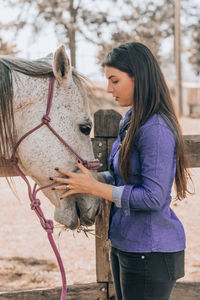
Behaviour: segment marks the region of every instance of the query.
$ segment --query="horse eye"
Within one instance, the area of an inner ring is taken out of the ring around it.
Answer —
[[[91,126],[92,128],[91,124],[81,124],[80,126],[79,124],[80,131],[85,135],[89,135],[91,131]]]

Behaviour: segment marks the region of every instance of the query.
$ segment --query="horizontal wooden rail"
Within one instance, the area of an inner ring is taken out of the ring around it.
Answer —
[[[72,285],[68,287],[67,300],[115,300],[114,294],[113,283],[87,283],[89,284]],[[44,289],[24,290],[4,292],[0,292],[0,300],[47,300],[45,299],[52,300],[56,300],[60,299],[61,288],[53,288],[49,289]],[[177,282],[175,287],[173,291],[171,300],[200,300],[200,282]]]
[[[93,147],[95,155],[95,157],[99,159],[103,165],[101,169],[103,170],[107,169],[108,157],[108,152],[109,152],[113,142],[114,142],[115,138],[98,137],[94,137],[96,138],[92,139]],[[188,156],[189,163],[189,167],[193,168],[197,168],[200,167],[200,135],[185,135],[184,137],[186,145]],[[18,176],[8,160],[0,158],[0,177],[10,176],[10,177],[14,176]]]
[[[87,283],[89,284],[72,285],[68,286],[67,293],[67,300],[106,300],[111,299],[114,295],[114,291],[112,286],[108,289],[108,283]],[[24,290],[4,292],[0,292],[0,300],[47,300],[45,299],[52,300],[56,300],[60,299],[61,292],[61,288],[53,288],[49,289],[44,289]],[[108,290],[112,293],[108,297]]]

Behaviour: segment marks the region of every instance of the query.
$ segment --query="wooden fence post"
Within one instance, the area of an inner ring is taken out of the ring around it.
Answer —
[[[111,149],[112,145],[118,134],[119,122],[122,117],[120,114],[113,110],[100,110],[94,114],[94,135],[93,146],[95,157],[99,158],[103,165],[100,171],[108,170],[108,159]],[[110,245],[109,241],[106,241],[108,230],[110,203],[102,199],[100,211],[96,219],[95,225],[96,239],[96,272],[97,282],[112,282],[112,278],[110,266],[110,262],[109,255]]]

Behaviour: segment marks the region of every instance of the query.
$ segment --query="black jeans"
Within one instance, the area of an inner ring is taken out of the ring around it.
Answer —
[[[172,290],[177,279],[184,276],[184,251],[169,253],[152,252],[150,253],[139,253],[125,252],[112,247],[111,250],[111,263],[115,289],[118,300],[169,300]]]

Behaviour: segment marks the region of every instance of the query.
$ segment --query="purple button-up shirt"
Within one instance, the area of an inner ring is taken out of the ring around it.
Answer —
[[[113,246],[122,250],[132,252],[175,252],[185,249],[185,235],[183,227],[180,221],[170,207],[171,199],[171,190],[175,175],[176,169],[176,145],[174,135],[160,115],[156,114],[151,117],[140,129],[134,146],[132,150],[130,165],[131,169],[130,180],[130,184],[125,183],[119,171],[118,164],[119,145],[125,133],[129,119],[130,121],[131,109],[120,122],[120,133],[117,139],[113,145],[109,161],[110,165],[110,170],[102,173],[107,183],[114,184],[113,194],[114,202],[111,208],[110,218],[109,237]]]

